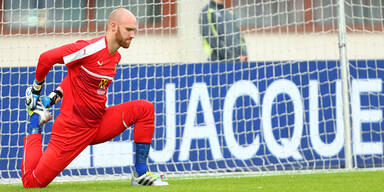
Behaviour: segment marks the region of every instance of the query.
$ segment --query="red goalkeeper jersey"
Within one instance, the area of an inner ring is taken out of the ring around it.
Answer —
[[[102,36],[91,40],[82,40],[53,49],[41,54],[36,72],[36,80],[42,81],[54,64],[59,63],[66,64],[68,71],[67,75],[59,86],[64,90],[64,96],[62,102],[60,111],[66,122],[72,125],[80,127],[93,127],[99,123],[105,111],[107,98],[106,96],[107,90],[115,75],[117,66],[121,58],[119,53],[110,54],[108,50],[106,37]]]

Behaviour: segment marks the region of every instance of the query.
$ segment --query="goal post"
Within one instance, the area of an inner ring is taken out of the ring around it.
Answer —
[[[343,111],[344,133],[344,145],[345,167],[350,170],[353,166],[352,159],[351,135],[350,116],[350,98],[349,89],[350,85],[349,70],[349,66],[346,49],[346,34],[345,11],[345,5],[344,7],[345,1],[343,0],[338,0],[338,25],[339,47],[340,67],[342,83],[343,103]]]
[[[223,35],[232,41],[221,48],[230,51],[236,49],[235,40],[237,33],[243,38],[248,60],[244,62],[236,62],[229,59],[222,61],[210,61],[210,54],[205,52],[203,39],[214,38],[215,33],[205,36],[201,35],[201,26],[217,27],[220,23],[200,23],[201,12],[210,0],[75,0],[71,1],[57,0],[34,1],[30,0],[0,0],[0,180],[0,184],[20,180],[21,174],[20,167],[28,118],[24,106],[26,88],[32,84],[39,54],[49,49],[81,39],[90,39],[104,34],[108,15],[115,8],[124,7],[132,11],[138,19],[138,30],[130,48],[118,50],[123,55],[113,82],[109,87],[107,107],[137,99],[151,100],[155,108],[155,130],[148,163],[151,171],[164,173],[168,176],[178,175],[272,173],[291,171],[321,171],[379,168],[384,167],[384,126],[383,122],[384,96],[383,84],[384,76],[384,1],[338,0],[225,0],[224,5],[229,13],[214,13],[216,18],[230,13],[232,27],[239,25],[239,31]],[[133,126],[120,135],[105,143],[88,147],[58,176],[58,180],[125,178],[131,174],[134,162]],[[56,64],[46,78],[42,95],[47,95],[57,87],[66,74],[66,66]],[[54,118],[43,127],[43,149],[48,145],[53,121],[59,114],[60,103],[52,108]]]

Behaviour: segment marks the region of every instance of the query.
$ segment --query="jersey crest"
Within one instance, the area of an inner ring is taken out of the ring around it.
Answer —
[[[108,82],[108,79],[103,78],[103,80],[102,78],[98,86],[97,93],[100,95],[104,95],[106,92],[106,88],[105,88]]]

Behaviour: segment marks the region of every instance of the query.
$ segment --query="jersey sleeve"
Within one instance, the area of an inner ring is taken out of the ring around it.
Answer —
[[[64,57],[66,56],[77,52],[83,48],[87,45],[87,41],[77,41],[77,42],[69,44],[63,45],[63,46],[52,49],[45,52],[40,55],[35,75],[35,79],[40,82],[43,81],[54,64],[64,64]],[[69,65],[70,63],[66,64]]]

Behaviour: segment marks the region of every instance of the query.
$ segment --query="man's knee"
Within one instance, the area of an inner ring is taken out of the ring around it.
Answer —
[[[150,119],[154,118],[154,105],[150,102],[146,100],[137,100],[137,107],[141,108],[138,110],[142,112],[141,116],[145,118],[150,118]]]
[[[31,171],[27,173],[22,176],[22,181],[24,188],[40,188],[45,187],[50,183],[46,183],[46,184],[40,182],[36,177],[33,172],[34,171]]]
[[[40,161],[36,168],[32,170],[30,170],[26,172],[22,175],[22,182],[24,187],[27,188],[40,188],[45,187],[50,183],[51,183],[54,178],[63,170],[61,169],[53,169],[47,166],[43,163]],[[50,161],[46,161],[49,162],[54,163],[57,165],[59,165],[58,161],[54,160]],[[49,152],[48,147],[45,152]]]
[[[136,101],[140,104],[138,105],[144,109],[144,111],[146,111],[152,113],[154,112],[154,108],[153,104],[149,101],[145,100],[138,100]]]

